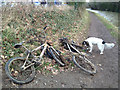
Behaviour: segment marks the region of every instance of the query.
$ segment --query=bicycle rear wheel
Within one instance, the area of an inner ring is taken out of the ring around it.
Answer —
[[[51,48],[49,48],[49,50],[51,54],[56,61],[57,62],[62,66],[65,66],[64,62],[62,60],[62,56],[60,54],[58,55],[59,52],[56,51]]]
[[[90,73],[91,74],[95,74],[96,72],[96,68],[94,64],[90,61],[86,58],[88,57],[76,55],[73,55],[72,59],[76,66],[78,66],[78,67],[86,72]]]
[[[21,68],[23,64],[25,61],[26,60],[22,57],[16,57],[11,59],[6,63],[5,68],[5,70],[8,77],[14,82],[20,84],[24,84],[29,82],[33,80],[35,75],[35,69],[33,65],[24,70]],[[32,62],[29,61],[27,61],[26,64],[28,65]]]

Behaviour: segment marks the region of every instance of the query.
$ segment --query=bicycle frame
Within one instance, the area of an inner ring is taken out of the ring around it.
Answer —
[[[48,47],[52,48],[55,52],[55,53],[59,55],[59,53],[50,45],[46,39],[46,35],[44,31],[47,27],[46,25],[43,29],[43,32],[45,36],[44,39],[45,37],[45,43],[40,46],[36,48],[31,51],[29,50],[24,46],[21,44],[25,42],[24,41],[18,44],[18,46],[21,46],[22,45],[22,47],[26,49],[28,52],[26,59],[22,67],[24,70],[31,66],[32,65],[34,65],[36,63],[34,62],[40,62],[45,52]],[[36,56],[32,54],[33,52],[38,50],[42,48],[40,47],[43,47],[44,45],[44,48],[41,53],[40,56]],[[31,64],[27,66],[26,67],[26,63],[30,55],[31,53],[33,57],[32,61],[35,61],[33,62],[31,62]],[[40,59],[37,61],[36,60],[36,59]]]
[[[83,53],[78,50],[73,46],[70,44],[66,43],[68,48],[71,53],[73,53],[71,49],[72,48],[73,49],[79,54],[83,56],[87,55],[85,54],[87,53]],[[71,47],[71,48],[70,49],[70,47]]]
[[[20,67],[24,70],[31,66],[35,64],[34,62],[29,65],[26,66],[27,61],[31,53],[33,57],[33,59],[32,60],[36,62],[40,62],[45,52],[48,47],[52,48],[59,56],[59,53],[49,44],[48,44],[47,40],[45,43],[40,46],[36,48],[31,51],[29,50],[24,46],[21,47],[25,48],[29,53],[27,55],[26,59],[22,67]],[[42,48],[40,47],[43,47],[44,45],[44,48],[41,53],[40,56],[36,56],[32,54],[33,52],[38,50]],[[36,61],[36,59],[39,59],[39,61]]]

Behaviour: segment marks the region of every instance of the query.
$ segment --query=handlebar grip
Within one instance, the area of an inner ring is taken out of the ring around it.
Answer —
[[[47,27],[46,25],[43,29],[45,30]]]

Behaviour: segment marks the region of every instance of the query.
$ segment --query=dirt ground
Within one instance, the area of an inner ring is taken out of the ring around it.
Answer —
[[[35,78],[31,83],[22,85],[11,84],[11,82],[8,78],[3,71],[3,88],[11,87],[22,88],[118,88],[118,46],[115,39],[111,36],[109,32],[100,20],[92,13],[90,13],[91,23],[90,21],[90,26],[89,30],[88,35],[91,36],[99,37],[105,40],[105,42],[114,42],[116,45],[113,49],[109,50],[105,50],[103,55],[100,55],[99,52],[98,48],[95,46],[92,53],[91,57],[91,61],[95,64],[97,69],[97,73],[93,76],[88,74],[81,70],[77,68],[74,68],[73,71],[62,72],[56,75],[50,75],[50,74],[46,76],[42,75],[38,73],[37,73]]]

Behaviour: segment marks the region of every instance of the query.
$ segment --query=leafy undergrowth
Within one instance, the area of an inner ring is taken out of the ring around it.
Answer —
[[[82,40],[81,41],[85,38],[83,34],[81,33],[87,29],[88,18],[88,14],[84,9],[82,12],[80,17],[77,10],[76,12],[73,8],[74,7],[67,6],[59,7],[61,8],[54,6],[48,7],[47,9],[43,7],[35,7],[31,5],[27,5],[19,4],[14,7],[8,7],[10,6],[4,7],[3,6],[2,13],[2,42],[2,52],[3,54],[1,56],[3,60],[3,62],[2,60],[3,65],[11,58],[20,56],[24,56],[24,52],[23,54],[24,49],[20,48],[16,49],[14,47],[15,44],[20,42],[23,41],[27,42],[27,43],[23,45],[27,46],[30,49],[32,49],[39,46],[40,44],[44,42],[44,39],[39,36],[44,34],[43,33],[42,29],[47,25],[48,26],[45,32],[47,36],[47,39],[51,41],[53,46],[54,47],[60,50],[65,58],[69,57],[68,59],[72,60],[71,59],[69,56],[70,55],[66,53],[70,52],[63,49],[63,48],[59,46],[59,38],[64,37],[66,37],[71,40],[75,41],[79,41],[78,39]],[[53,74],[57,74],[59,70],[60,71],[64,71],[66,69],[63,67],[59,67],[54,60],[52,60],[46,57],[44,57],[44,63],[37,68],[40,71],[44,73],[49,73],[52,71]],[[74,66],[72,62],[71,61],[69,66],[72,68]],[[40,54],[38,50],[37,54]]]

